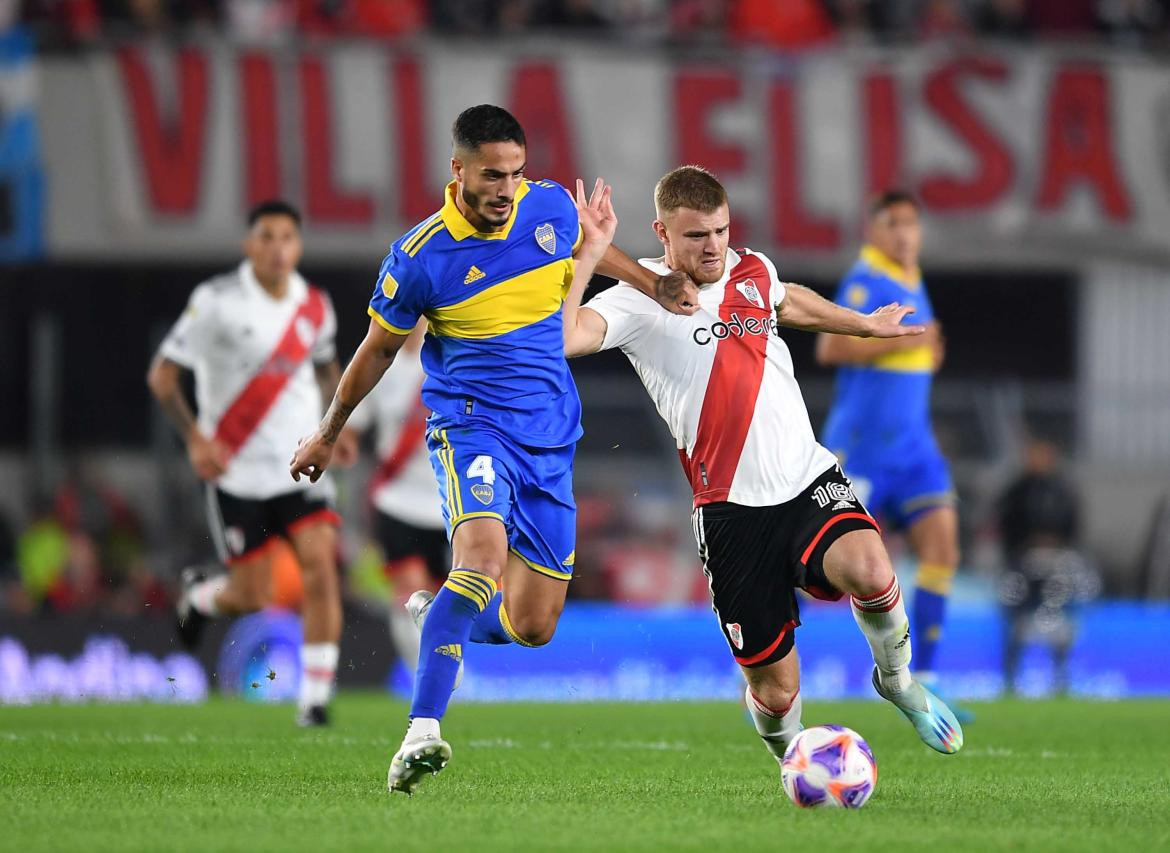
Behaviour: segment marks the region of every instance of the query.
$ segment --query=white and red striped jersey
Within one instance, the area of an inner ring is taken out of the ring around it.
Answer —
[[[393,364],[375,387],[349,417],[348,426],[365,431],[371,424],[376,428],[375,443],[378,463],[372,476],[369,489],[374,506],[381,512],[411,526],[427,529],[444,529],[438,488],[425,440],[427,410],[422,403],[420,392],[425,377],[419,351],[410,352],[405,349],[400,350]]]
[[[321,481],[311,487],[305,476],[298,485],[289,475],[289,463],[301,438],[315,432],[323,412],[323,401],[313,366],[334,360],[336,320],[329,296],[293,273],[285,297],[275,300],[257,280],[247,260],[234,271],[209,280],[194,289],[186,309],[160,345],[160,355],[194,371],[199,428],[206,434],[222,440],[233,454],[226,472],[217,481],[218,487],[235,496],[250,499],[264,499],[300,489],[331,491],[331,484]]]
[[[727,268],[721,281],[700,288],[700,311],[689,317],[671,313],[633,287],[621,283],[592,299],[587,305],[608,322],[602,349],[620,347],[630,360],[676,440],[683,466],[694,492],[695,506],[722,501],[751,506],[768,506],[792,500],[837,461],[829,451],[817,443],[794,372],[791,354],[778,333],[775,311],[786,293],[770,260],[760,253],[728,251]],[[642,265],[661,275],[669,271],[663,259],[641,260]]]

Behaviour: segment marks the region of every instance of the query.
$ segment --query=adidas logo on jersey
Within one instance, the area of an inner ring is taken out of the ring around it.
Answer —
[[[471,284],[486,277],[486,274],[473,264],[468,271],[464,279],[464,284],[466,285]]]
[[[846,500],[839,500],[832,508],[833,511],[837,511],[845,509],[853,509],[854,507],[852,503]]]
[[[462,662],[461,644],[445,644],[434,649],[435,653],[446,656],[456,661]]]

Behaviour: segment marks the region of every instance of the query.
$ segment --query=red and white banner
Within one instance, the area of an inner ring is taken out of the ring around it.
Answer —
[[[746,53],[718,63],[599,48],[490,50],[430,43],[405,52],[365,43],[297,53],[236,51],[223,47],[148,50],[137,47],[42,63],[41,118],[49,180],[49,247],[55,257],[169,257],[235,252],[248,205],[282,195],[304,208],[311,255],[376,260],[402,231],[437,208],[448,172],[450,123],[462,108],[480,102],[500,103],[515,111],[528,132],[530,174],[561,180],[602,175],[615,184],[621,242],[635,251],[653,251],[651,191],[658,176],[677,163],[702,163],[717,173],[732,194],[734,242],[768,250],[801,266],[836,266],[855,253],[866,196],[893,183],[919,193],[929,211],[928,260],[953,265],[1041,263],[1077,264],[1100,256],[1170,257],[1170,72],[1164,64],[1129,55],[1049,49],[935,48],[896,51],[827,52],[795,59]]]

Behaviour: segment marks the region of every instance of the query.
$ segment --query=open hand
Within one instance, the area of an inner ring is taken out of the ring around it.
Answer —
[[[903,306],[897,303],[892,303],[881,307],[867,315],[869,322],[869,336],[877,338],[889,338],[921,335],[925,333],[926,329],[925,325],[903,325],[903,319],[916,310],[911,306]]]
[[[299,482],[302,474],[308,476],[311,482],[316,483],[329,465],[333,451],[333,443],[326,441],[319,431],[301,440],[295,453],[290,463],[290,473],[294,481]]]
[[[612,242],[618,222],[612,203],[612,187],[604,183],[603,178],[598,178],[588,199],[586,201],[583,180],[576,179],[576,203],[579,221],[583,234],[583,242],[577,253],[578,260],[584,257],[596,262],[600,260],[606,249]]]

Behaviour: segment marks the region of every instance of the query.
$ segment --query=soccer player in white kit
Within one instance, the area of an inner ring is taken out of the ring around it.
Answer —
[[[302,253],[299,212],[286,203],[272,200],[250,211],[244,247],[246,259],[234,270],[203,283],[192,292],[187,308],[160,346],[147,375],[148,386],[185,441],[192,468],[205,483],[210,528],[220,559],[230,570],[211,579],[184,572],[184,590],[178,605],[180,636],[192,646],[207,618],[258,611],[272,600],[271,544],[278,535],[289,540],[298,557],[304,584],[302,667],[297,715],[299,725],[325,725],[337,665],[342,613],[336,559],[338,516],[332,505],[332,483],[290,482],[286,465],[302,434],[315,428],[340,375],[334,344],[336,320],[329,296],[303,279],[296,269]],[[192,413],[179,382],[184,370],[194,371],[198,416]]]
[[[392,580],[397,607],[390,607],[389,625],[394,647],[411,673],[418,667],[419,629],[405,607],[412,592],[422,589],[434,594],[446,580],[450,566],[450,550],[441,509],[441,501],[425,439],[428,410],[421,400],[421,389],[425,376],[420,354],[427,323],[421,321],[404,344],[391,369],[350,415],[343,433],[356,443],[361,433],[373,427],[378,462],[366,489],[373,509],[372,532],[382,552],[386,575]]]
[[[855,619],[871,648],[875,664],[872,679],[875,690],[904,713],[925,743],[943,754],[961,749],[963,734],[949,708],[910,676],[910,630],[898,583],[875,524],[828,451],[816,442],[779,326],[867,337],[891,337],[923,333],[923,327],[901,324],[911,309],[889,304],[866,316],[834,304],[805,288],[781,282],[771,261],[761,253],[729,249],[730,214],[726,192],[713,175],[698,166],[683,166],[662,177],[655,190],[655,231],[665,250],[664,258],[624,264],[624,278],[633,282],[682,270],[699,285],[698,309],[691,317],[670,313],[633,287],[620,283],[578,308],[584,285],[575,285],[565,306],[566,354],[573,357],[618,346],[627,355],[675,438],[694,496],[694,529],[719,624],[747,682],[746,703],[765,746],[778,761],[800,728],[799,668],[793,633],[799,622],[796,588],[831,601],[849,593]]]

